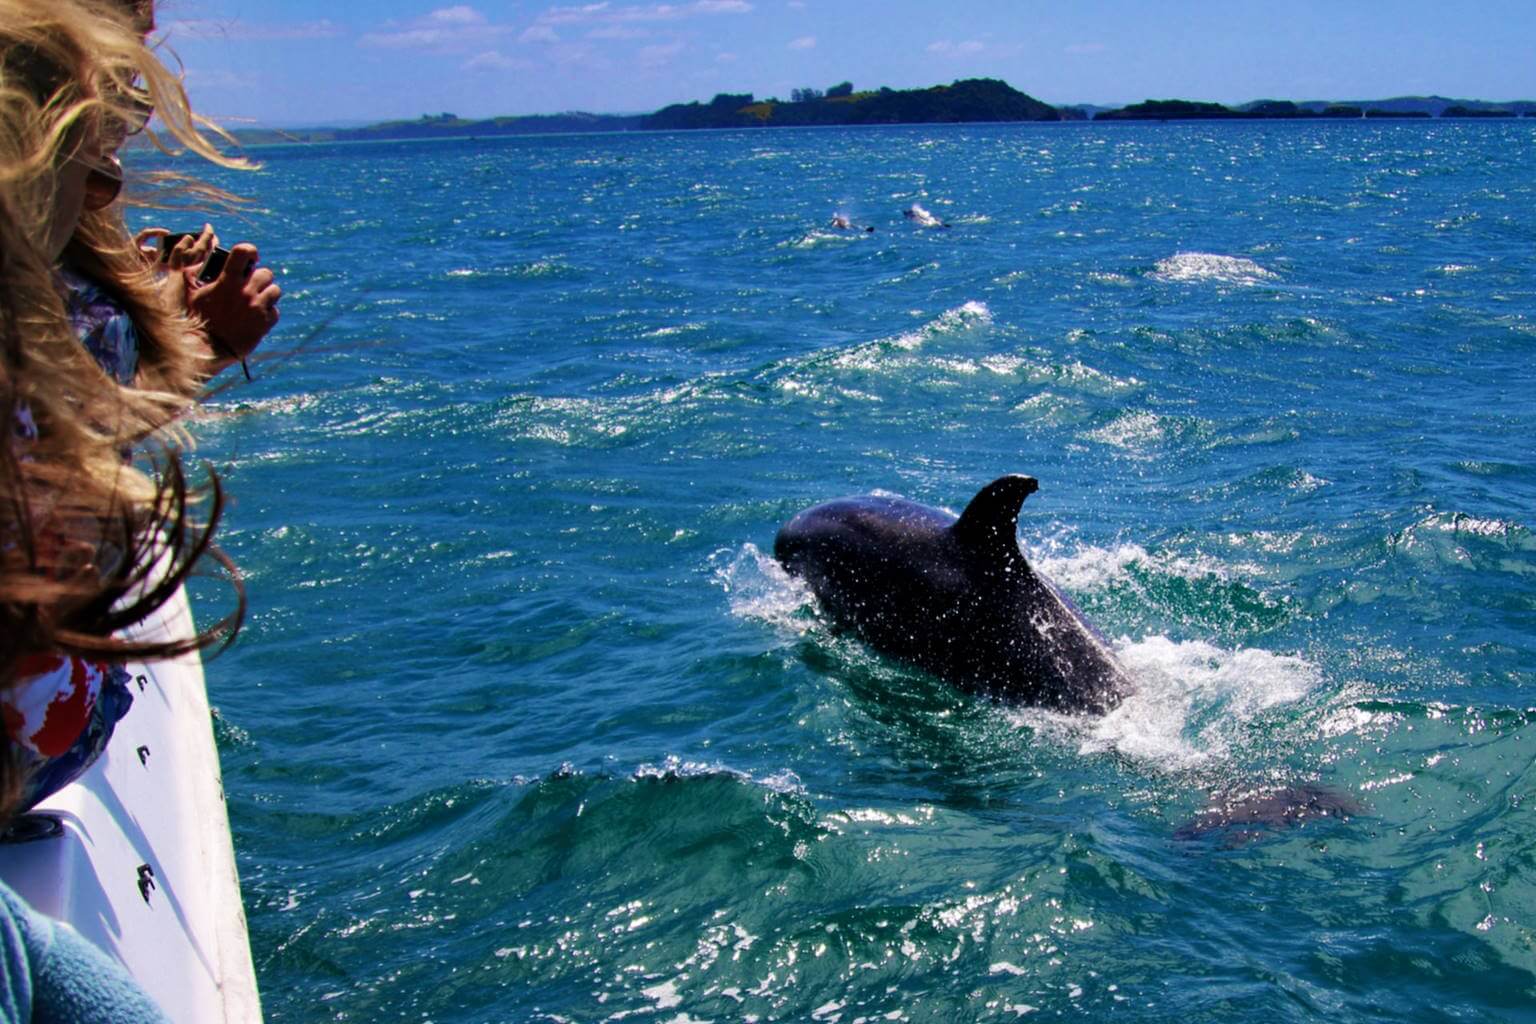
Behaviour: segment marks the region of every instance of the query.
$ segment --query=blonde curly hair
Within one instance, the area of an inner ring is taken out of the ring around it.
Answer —
[[[115,213],[84,216],[70,252],[98,262],[80,268],[114,281],[135,313],[147,359],[137,388],[123,388],[102,370],[77,338],[65,312],[50,239],[57,234],[54,213],[63,167],[78,156],[89,134],[133,123],[151,103],[166,133],[185,149],[226,166],[242,166],[209,138],[210,124],[192,113],[180,80],[146,48],[123,0],[0,0],[0,427],[12,435],[0,448],[0,686],[11,685],[21,656],[55,649],[107,661],[171,656],[231,638],[245,615],[244,593],[233,567],[211,544],[223,504],[219,480],[209,469],[205,485],[194,488],[183,469],[177,421],[189,410],[198,373],[194,325],[166,305]],[[222,565],[235,593],[235,610],[195,636],[152,642],[129,641],[117,633],[162,606],[194,570],[209,558]],[[140,453],[135,466],[123,458],[129,448]]]

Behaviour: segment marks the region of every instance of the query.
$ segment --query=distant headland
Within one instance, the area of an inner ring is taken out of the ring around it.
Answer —
[[[965,79],[926,88],[857,90],[847,81],[824,89],[795,89],[789,99],[757,99],[752,93],[720,93],[710,101],[670,105],[650,114],[620,115],[582,113],[467,119],[446,112],[409,121],[390,121],[364,127],[292,130],[240,129],[232,133],[244,144],[417,139],[561,133],[951,123],[1076,121],[1133,122],[1411,118],[1511,118],[1536,116],[1536,101],[1498,103],[1437,97],[1403,97],[1373,101],[1308,101],[1260,100],[1238,106],[1175,99],[1151,100],[1114,109],[1080,105],[1050,106],[996,79]]]

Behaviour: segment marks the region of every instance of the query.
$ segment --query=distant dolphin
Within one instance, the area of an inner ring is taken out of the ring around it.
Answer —
[[[874,232],[875,228],[871,225],[863,226],[861,230],[852,222],[850,217],[846,213],[840,212],[835,212],[831,220],[829,226],[837,230],[853,230],[858,229],[868,233]]]
[[[950,228],[949,224],[941,220],[919,204],[915,203],[903,211],[903,215],[908,219],[923,227],[936,228]]]
[[[983,487],[959,516],[902,499],[867,496],[841,499],[812,507],[793,517],[777,534],[773,554],[788,572],[806,580],[836,627],[850,631],[879,652],[909,663],[970,691],[1070,712],[1106,713],[1134,690],[1101,634],[1086,623],[1071,602],[1028,564],[1017,542],[1017,517],[1024,499],[1039,488],[1035,478],[1008,474]]]

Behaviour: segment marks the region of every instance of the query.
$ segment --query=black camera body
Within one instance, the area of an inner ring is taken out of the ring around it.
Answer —
[[[221,246],[216,246],[210,254],[198,276],[200,282],[209,283],[215,280],[221,274],[230,254],[230,250]],[[178,242],[185,238],[197,238],[199,233],[193,232],[170,233],[162,237],[160,251],[160,260],[164,262],[168,261],[171,251]]]

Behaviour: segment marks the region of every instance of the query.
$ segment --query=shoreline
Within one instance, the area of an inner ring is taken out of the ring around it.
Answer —
[[[1347,127],[1402,125],[1426,127],[1477,124],[1504,125],[1524,123],[1536,124],[1536,115],[1504,117],[1445,118],[1437,117],[1379,117],[1365,118],[1308,117],[1286,118],[1264,117],[1234,118],[1125,118],[1094,120],[927,122],[888,124],[810,125],[569,131],[504,132],[493,134],[462,134],[381,136],[367,139],[301,138],[271,139],[266,132],[253,139],[240,130],[231,132],[243,151],[312,146],[358,146],[411,143],[422,144],[595,137],[674,136],[836,131],[895,130],[914,129],[1017,128],[1070,131],[1098,127],[1125,130],[1142,127],[1293,125]],[[129,152],[157,152],[152,144],[130,147]]]

